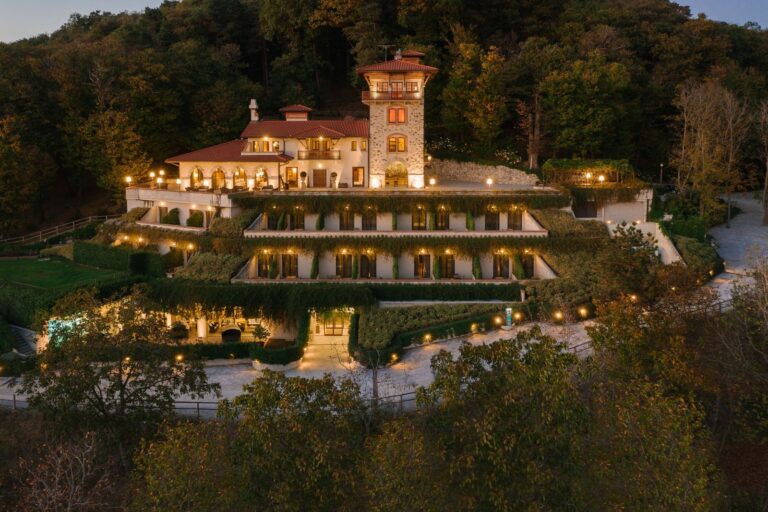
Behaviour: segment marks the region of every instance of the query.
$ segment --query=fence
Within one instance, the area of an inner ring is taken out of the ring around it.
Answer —
[[[8,238],[0,240],[0,243],[11,244],[21,244],[29,242],[41,242],[58,235],[70,232],[96,222],[102,222],[110,219],[119,217],[119,215],[98,215],[79,219],[29,234]]]

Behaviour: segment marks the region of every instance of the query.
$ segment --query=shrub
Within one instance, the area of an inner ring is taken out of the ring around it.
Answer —
[[[259,343],[254,344],[251,350],[251,357],[261,363],[266,364],[279,364],[284,365],[298,360],[302,357],[309,335],[309,313],[305,312],[299,316],[297,328],[297,334],[295,342],[286,346],[278,346],[272,349],[269,342],[263,344]]]
[[[359,332],[359,345],[364,348],[382,348],[388,346],[396,333],[432,326],[439,324],[485,313],[498,312],[501,307],[497,304],[464,304],[450,305],[440,304],[438,305],[387,308],[378,308],[363,310],[360,315]]]
[[[149,208],[140,207],[136,207],[121,216],[121,221],[126,222],[132,223],[140,221],[149,210]],[[176,211],[178,215],[178,210],[176,210]]]
[[[4,318],[0,317],[0,354],[4,354],[12,351],[15,346],[15,336],[13,332],[7,323]]]
[[[701,242],[705,242],[707,234],[708,227],[704,219],[698,216],[694,216],[686,218],[676,218],[671,221],[665,221],[661,223],[666,233],[673,235],[695,239]]]
[[[713,247],[709,244],[695,239],[677,235],[673,235],[672,239],[681,256],[691,270],[698,275],[707,279],[724,271],[724,263]]]
[[[187,265],[178,270],[177,277],[201,281],[205,281],[221,283],[228,283],[234,274],[241,268],[244,261],[244,257],[227,254],[218,254],[203,252],[194,255],[189,261]]]
[[[204,219],[203,212],[195,210],[197,211],[192,211],[187,220],[185,224],[189,227],[203,227]]]
[[[575,236],[584,237],[609,237],[608,229],[605,224],[599,221],[593,220],[578,220],[568,211],[553,209],[547,209],[545,210],[532,210],[529,212],[544,228],[548,230],[551,236],[564,237],[571,237]]]
[[[128,272],[132,274],[158,277],[164,275],[164,265],[162,257],[157,253],[138,251],[129,248],[105,246],[98,244],[80,241],[75,241],[73,248],[73,261],[79,263],[96,267]]]
[[[71,243],[64,245],[60,245],[43,249],[40,252],[40,257],[57,257],[66,259],[73,260],[74,256],[74,245]]]
[[[259,212],[255,210],[245,210],[231,218],[216,217],[211,223],[209,230],[210,234],[214,236],[227,237],[241,237],[244,229],[248,228],[257,216]]]
[[[178,208],[172,208],[160,221],[161,224],[180,225],[180,213]]]
[[[174,340],[183,340],[187,339],[189,335],[189,331],[188,327],[184,324],[180,322],[175,322],[171,327],[169,331],[169,337]]]
[[[174,246],[169,252],[162,256],[164,267],[166,270],[179,267],[183,265],[183,252]]]

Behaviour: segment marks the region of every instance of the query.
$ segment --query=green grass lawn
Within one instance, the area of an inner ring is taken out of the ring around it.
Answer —
[[[78,264],[65,260],[51,259],[47,260],[27,259],[11,259],[7,260],[0,260],[0,282],[10,283],[44,289],[53,289],[65,287],[73,287],[107,279],[118,277],[125,274],[116,271],[99,269]]]

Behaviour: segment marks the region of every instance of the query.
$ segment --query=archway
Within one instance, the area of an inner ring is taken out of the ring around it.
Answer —
[[[212,174],[212,188],[215,190],[219,190],[226,187],[226,180],[224,170],[218,169]]]
[[[200,187],[202,183],[203,177],[201,170],[199,168],[195,168],[192,172],[190,176],[190,188],[196,189]]]
[[[391,164],[386,168],[385,175],[385,187],[408,187],[408,171],[405,165],[399,161]]]
[[[244,170],[238,167],[233,174],[233,188],[238,189],[244,189],[247,187],[246,174]]]

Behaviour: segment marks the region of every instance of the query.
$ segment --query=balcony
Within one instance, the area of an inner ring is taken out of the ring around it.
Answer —
[[[340,160],[341,155],[339,150],[299,150],[297,155],[298,160]]]
[[[362,101],[369,100],[414,100],[422,98],[421,92],[417,91],[363,91],[362,96]]]

